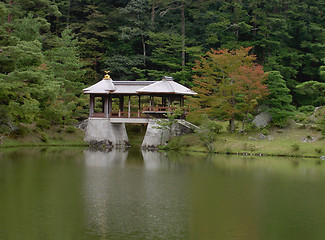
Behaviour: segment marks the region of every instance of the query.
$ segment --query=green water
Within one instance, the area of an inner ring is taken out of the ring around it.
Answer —
[[[83,149],[66,149],[51,148],[41,149],[0,150],[0,240],[56,239],[60,240],[105,239],[244,239],[296,240],[325,239],[325,161],[311,160],[301,160],[286,158],[259,158],[215,156],[166,155],[161,153],[136,151],[96,152]]]

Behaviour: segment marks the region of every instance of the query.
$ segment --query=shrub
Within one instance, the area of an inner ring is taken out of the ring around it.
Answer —
[[[297,113],[299,114],[295,115],[294,120],[297,122],[303,123],[307,123],[308,122],[307,115],[303,113]]]
[[[245,127],[244,131],[249,133],[256,132],[260,129],[257,127],[256,126],[256,125],[252,123],[249,123],[245,125]]]
[[[8,134],[10,132],[10,128],[8,126],[4,125],[0,125],[0,134]]]
[[[298,129],[305,129],[306,127],[306,125],[304,124],[298,124],[297,127],[298,125]]]
[[[47,134],[43,132],[42,134],[41,132],[41,141],[45,142],[49,142],[49,138]]]
[[[288,119],[277,119],[273,118],[273,125],[280,128],[285,128],[289,126],[289,122]]]
[[[306,114],[310,114],[314,112],[315,108],[314,106],[310,105],[305,105],[307,106],[303,106],[298,109],[298,111],[299,111]]]
[[[255,151],[256,150],[256,146],[255,146],[251,144],[244,143],[243,150],[246,151]]]
[[[321,153],[323,152],[322,148],[315,148],[315,152],[320,154]]]
[[[295,143],[291,145],[292,149],[296,151],[298,151],[300,149],[300,145],[296,143]]]
[[[198,136],[199,134],[200,139],[203,143],[203,145],[207,148],[209,152],[213,152],[214,151],[214,147],[213,144],[216,138],[216,135],[221,131],[223,127],[218,123],[215,121],[211,120],[206,116],[204,116],[203,120],[202,120],[200,128],[197,130]]]
[[[11,133],[13,137],[17,138],[25,135],[29,133],[30,131],[31,130],[22,124],[19,124]]]
[[[269,135],[269,133],[270,133],[268,129],[265,128],[261,130],[261,133],[264,135]]]
[[[64,122],[65,124],[70,125],[76,124],[79,122],[75,119],[66,119]]]
[[[62,110],[52,107],[48,107],[42,112],[41,116],[43,120],[48,120],[46,121],[50,123],[48,124],[61,124],[62,122],[62,118],[63,118],[65,114]]]
[[[233,153],[233,150],[229,147],[228,146],[225,150],[225,154],[229,154]]]
[[[76,129],[74,126],[69,126],[66,128],[66,132],[69,133],[75,133]]]
[[[52,126],[51,125],[50,121],[49,121],[45,119],[39,119],[36,124],[36,126],[42,129],[48,129]]]

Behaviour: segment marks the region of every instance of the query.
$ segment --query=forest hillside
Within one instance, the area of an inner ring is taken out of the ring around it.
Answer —
[[[82,94],[82,89],[102,79],[105,70],[110,70],[110,74],[114,80],[160,80],[162,76],[171,76],[178,82],[189,87],[198,87],[198,79],[205,74],[199,72],[198,63],[212,51],[222,50],[230,52],[248,48],[248,54],[254,56],[254,66],[259,63],[267,77],[264,82],[268,87],[269,93],[257,101],[256,108],[234,114],[235,120],[252,119],[257,113],[257,107],[263,105],[268,107],[276,126],[285,127],[289,119],[312,113],[316,107],[325,104],[325,3],[321,0],[298,1],[294,0],[279,1],[274,0],[113,0],[0,0],[0,134],[14,133],[22,136],[32,126],[42,129],[48,128],[53,125],[70,125],[86,118],[88,111],[88,97]],[[221,112],[213,111],[208,113],[213,119],[221,119],[225,115]],[[190,102],[194,110],[201,107]]]

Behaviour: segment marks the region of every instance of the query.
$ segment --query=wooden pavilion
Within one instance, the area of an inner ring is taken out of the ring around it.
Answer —
[[[90,95],[89,118],[106,118],[111,120],[116,119],[128,119],[128,123],[137,122],[142,122],[135,119],[147,119],[151,117],[160,118],[164,117],[166,113],[173,113],[177,106],[184,107],[184,95],[195,95],[196,93],[188,88],[174,81],[172,77],[163,77],[161,81],[113,81],[107,73],[102,80],[95,84],[87,88],[83,89],[83,92]],[[95,107],[96,99],[101,99],[101,107],[99,111]],[[136,97],[138,102],[137,107],[131,106],[131,96],[134,103],[134,97]],[[125,99],[128,101],[126,110],[124,105]]]

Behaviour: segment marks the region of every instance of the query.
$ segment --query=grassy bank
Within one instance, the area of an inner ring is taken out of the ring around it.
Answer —
[[[318,131],[308,128],[301,129],[298,124],[285,129],[272,129],[263,134],[261,132],[249,133],[229,133],[224,130],[217,135],[213,145],[213,153],[230,154],[251,155],[274,156],[314,157],[318,158],[325,155],[325,140],[320,131]],[[53,127],[53,128],[41,131],[31,131],[22,135],[16,136],[4,136],[1,140],[0,148],[10,147],[47,146],[88,146],[84,141],[84,132],[74,127]],[[163,149],[172,151],[183,151],[201,153],[209,152],[203,141],[200,138],[199,134],[195,133],[172,139]],[[127,125],[127,129],[128,135],[132,149],[140,149],[146,130],[146,126],[142,125]]]
[[[61,127],[52,127],[52,128],[40,131],[33,130],[18,134],[14,134],[7,136],[2,136],[1,141],[0,148],[13,147],[17,147],[40,146],[88,146],[84,141],[84,132],[74,127],[69,126],[65,127],[59,126]]]
[[[1,136],[1,141],[0,148],[17,147],[40,146],[89,146],[84,140],[85,133],[77,128],[69,126],[56,126],[49,129],[38,131],[34,129],[24,133],[18,134],[14,134],[6,136]],[[140,148],[146,131],[146,126],[142,125],[127,125],[127,130],[130,143],[133,148]]]
[[[293,126],[285,129],[269,129],[267,134],[257,133],[259,132],[251,133],[237,133],[221,132],[217,135],[213,144],[212,145],[214,153],[231,154],[250,155],[273,156],[313,157],[319,158],[321,156],[325,155],[325,139],[322,137],[321,132],[308,129],[301,129],[297,126]],[[200,134],[192,134],[172,139],[164,149],[183,151],[209,152],[199,135]]]

